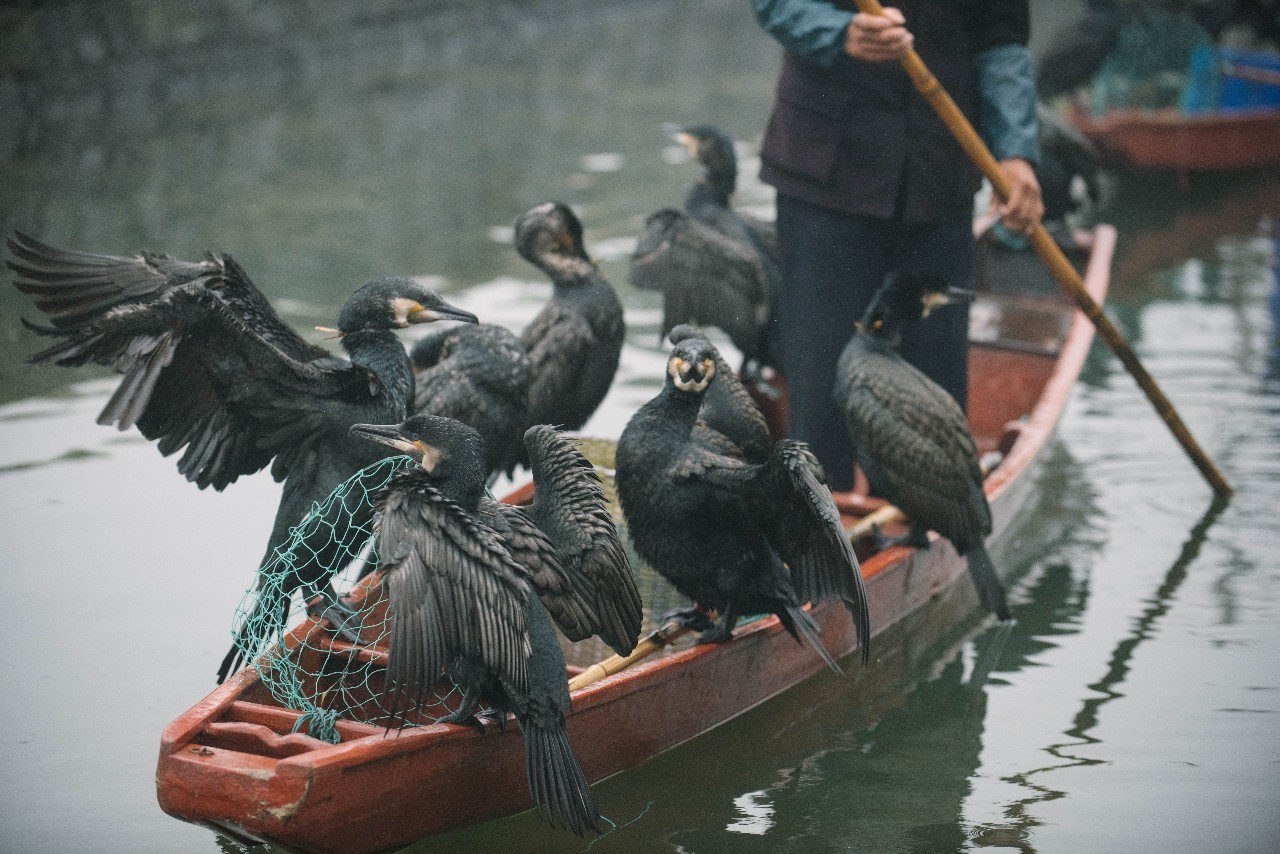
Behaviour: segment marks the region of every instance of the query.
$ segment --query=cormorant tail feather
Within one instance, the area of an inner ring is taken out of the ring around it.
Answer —
[[[820,628],[814,619],[798,605],[788,605],[778,615],[784,626],[797,641],[807,642],[818,654],[832,671],[843,676],[843,670],[823,644],[820,637]]]
[[[526,716],[520,722],[526,743],[526,772],[531,795],[540,814],[553,826],[570,829],[576,836],[583,836],[587,828],[601,834],[600,816],[588,783],[569,742],[563,719],[558,717],[553,721],[538,721]]]
[[[995,614],[999,620],[1004,621],[1011,618],[1004,590],[993,563],[983,544],[979,542],[970,549],[967,556],[969,572],[975,585],[980,602],[985,609]]]

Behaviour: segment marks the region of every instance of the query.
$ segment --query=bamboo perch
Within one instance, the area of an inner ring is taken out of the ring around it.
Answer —
[[[1080,276],[1042,225],[1038,224],[1030,237],[1035,250],[1080,309],[1093,323],[1102,338],[1138,383],[1162,419],[1218,496],[1227,496],[1234,492],[1220,471],[1198,444],[1171,403],[1139,360],[1123,335],[1086,291]],[[1009,199],[1010,187],[995,159],[967,119],[913,49],[899,60],[916,87],[943,120],[967,154],[990,182],[1001,201]],[[883,15],[883,6],[876,0],[856,0],[859,9],[866,14]]]
[[[631,653],[625,657],[614,655],[593,665],[569,680],[569,691],[575,691],[616,673],[626,669],[661,650],[692,630],[687,625],[675,620],[671,620],[639,642]]]

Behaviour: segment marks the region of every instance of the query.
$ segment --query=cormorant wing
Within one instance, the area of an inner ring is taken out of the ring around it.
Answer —
[[[378,522],[377,552],[383,570],[391,623],[388,674],[388,687],[397,700],[418,698],[434,685],[451,658],[459,655],[481,661],[515,693],[526,692],[531,651],[524,611],[530,590],[523,571],[494,532],[476,521],[432,486],[418,482],[407,489],[393,484],[386,496]]]
[[[210,252],[202,262],[186,262],[161,253],[143,253],[132,258],[56,248],[17,231],[7,242],[14,259],[7,264],[19,277],[14,285],[35,298],[36,306],[47,316],[56,330],[67,331],[96,323],[112,308],[154,302],[171,290],[186,284],[206,288],[218,295],[257,335],[297,360],[307,360],[326,355],[327,351],[305,341],[279,317],[263,295],[231,257]]]
[[[727,437],[699,422],[690,433],[690,440],[682,453],[670,466],[669,477],[676,482],[695,482],[709,489],[720,503],[735,512],[746,514],[753,513],[760,501],[761,475],[764,470],[763,465],[747,461],[740,448]]]
[[[535,485],[534,501],[525,511],[552,543],[570,586],[561,595],[576,600],[570,609],[555,607],[544,594],[543,600],[572,641],[598,633],[620,656],[630,653],[636,644],[642,621],[642,603],[629,562],[608,508],[603,487],[591,464],[578,452],[571,441],[549,426],[537,424],[524,433]],[[585,615],[586,622],[571,634],[558,615],[564,609]]]
[[[276,459],[272,475],[281,480],[308,451],[308,443],[299,440],[347,405],[358,405],[377,393],[372,374],[307,343],[282,322],[242,270],[227,256],[213,255],[195,265],[156,255],[128,258],[58,250],[19,234],[10,242],[19,289],[36,297],[37,305],[50,316],[53,327],[28,326],[40,334],[62,339],[31,358],[75,367],[93,361],[125,375],[97,420],[124,430],[135,424],[166,456],[186,447],[177,469],[200,487],[220,488]]]
[[[664,295],[663,336],[680,323],[717,326],[726,332],[743,353],[753,357],[763,351],[768,308],[765,274],[754,252],[705,224],[677,211],[659,211],[649,219],[630,263],[629,281],[637,287],[661,291]]]
[[[520,339],[528,354],[532,373],[532,380],[528,388],[528,416],[531,424],[555,423],[556,413],[561,411],[563,401],[570,398],[584,370],[583,362],[595,338],[587,319],[552,302],[546,306],[522,332]]]
[[[763,414],[754,400],[721,355],[717,353],[716,362],[717,373],[704,396],[698,418],[709,427],[730,439],[749,459],[761,462],[769,456],[773,447],[773,440]]]
[[[859,455],[866,454],[878,464],[893,494],[889,497],[910,517],[951,540],[962,553],[975,537],[985,537],[991,530],[991,515],[982,487],[983,480],[975,444],[963,412],[951,395],[895,354],[887,356],[864,348],[856,359],[842,360],[842,370],[848,366],[847,375],[838,377],[839,402],[851,421],[861,422],[863,428],[854,431]]]
[[[820,464],[805,443],[783,439],[775,449],[775,488],[781,511],[768,538],[791,569],[799,600],[817,603],[838,599],[845,603],[854,619],[864,663],[867,659],[870,638],[867,599],[858,561],[843,525]]]
[[[769,262],[775,265],[779,264],[780,252],[778,241],[776,222],[763,220],[749,214],[737,212],[747,230],[752,241],[756,247]]]

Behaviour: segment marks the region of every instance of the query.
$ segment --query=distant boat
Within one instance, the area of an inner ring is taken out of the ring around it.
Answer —
[[[1103,110],[1106,100],[1095,100],[1093,111],[1077,106],[1068,115],[1077,128],[1098,147],[1107,165],[1174,171],[1185,177],[1189,173],[1249,169],[1280,163],[1280,56],[1272,53],[1203,46],[1193,51],[1177,108],[1141,109],[1135,105]],[[1105,80],[1095,80],[1095,89],[1106,90]]]
[[[157,773],[158,800],[166,813],[241,836],[315,852],[374,852],[402,846],[421,838],[530,809],[519,728],[485,723],[485,731],[432,723],[391,733],[367,720],[338,719],[339,744],[330,744],[295,731],[301,714],[272,700],[253,668],[245,668],[169,725],[162,737]],[[982,242],[976,266],[979,298],[972,309],[970,419],[980,452],[999,460],[985,481],[997,542],[1038,491],[1043,454],[1078,377],[1093,338],[1094,328],[1059,291],[1035,256]],[[716,727],[827,669],[821,659],[792,639],[773,616],[742,625],[728,644],[677,647],[572,692],[569,734],[584,771],[593,783],[616,774]],[[937,536],[926,551],[901,546],[862,556],[872,624],[871,664],[848,660],[846,677],[868,693],[890,690],[884,682],[924,633],[936,636],[971,619],[978,607],[963,558]],[[323,664],[348,660],[385,661],[385,650],[353,647],[335,639],[325,622],[307,618],[289,634],[284,647],[302,654],[309,673],[343,673]],[[1085,269],[1085,286],[1097,302],[1105,299],[1116,235],[1111,226],[1099,226],[1073,260]],[[853,654],[856,634],[845,606],[831,603],[813,609],[825,645],[840,659]],[[842,502],[847,525],[860,523],[877,505],[866,499]],[[892,631],[911,615],[931,613],[927,631]],[[370,698],[381,688],[376,684],[350,686]],[[379,602],[376,583],[365,587],[365,601]],[[528,486],[507,499],[518,503],[530,499]]]
[[[1172,171],[1180,174],[1248,169],[1280,164],[1280,106],[1189,115],[1172,108],[1151,111],[1135,110],[1116,110],[1095,117],[1080,109],[1074,109],[1068,114],[1071,121],[1099,149],[1104,165]]]

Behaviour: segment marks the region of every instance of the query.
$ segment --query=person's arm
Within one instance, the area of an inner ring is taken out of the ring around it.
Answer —
[[[1028,234],[1043,216],[1043,205],[1033,166],[1039,161],[1034,66],[1026,45],[1029,37],[1029,13],[1027,0],[988,0],[984,8],[986,18],[981,23],[976,39],[979,49],[976,59],[980,100],[980,123],[983,136],[1011,187],[1010,199],[1002,205],[993,197],[993,208],[1000,213],[1007,229]]]
[[[840,10],[824,0],[752,0],[754,11],[761,26],[794,55],[828,68],[835,64],[842,54],[869,61],[888,61],[900,58],[913,45],[913,35],[905,28],[902,13],[895,8],[885,8],[885,16],[874,16]]]
[[[831,3],[820,0],[751,0],[755,14],[762,28],[772,36],[789,52],[798,57],[828,68],[832,66],[843,52],[848,28],[854,14],[834,8]]]

